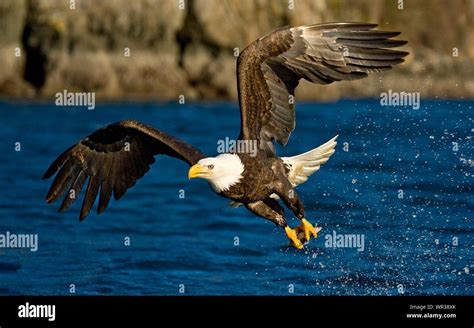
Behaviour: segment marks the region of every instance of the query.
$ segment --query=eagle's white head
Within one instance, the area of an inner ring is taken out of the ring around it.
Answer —
[[[222,154],[216,157],[210,157],[201,159],[193,166],[189,170],[188,175],[189,179],[196,178],[202,178],[207,180],[211,185],[213,189],[217,192],[228,190],[232,186],[239,182],[242,178],[242,174],[244,170],[244,166],[237,154]]]

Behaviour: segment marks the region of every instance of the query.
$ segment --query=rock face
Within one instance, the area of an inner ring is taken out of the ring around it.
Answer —
[[[125,0],[103,1],[84,0],[78,1],[48,0],[31,0],[28,4],[24,36],[24,46],[27,51],[25,77],[38,91],[40,96],[48,97],[63,89],[73,90],[95,91],[98,97],[106,98],[135,97],[151,96],[155,93],[164,98],[173,97],[177,93],[183,93],[189,88],[185,73],[179,66],[179,47],[174,36],[184,23],[185,10],[181,9],[172,1],[159,1],[159,7],[155,1],[131,1]]]
[[[0,2],[0,65],[1,69],[0,78],[0,93],[5,95],[14,96],[32,96],[34,93],[33,89],[23,78],[24,57],[25,58],[21,40],[25,23],[26,11],[26,0],[5,0]]]
[[[1,0],[0,5],[0,96],[53,98],[55,93],[66,89],[70,91],[94,91],[98,99],[175,99],[180,95],[195,99],[212,98],[236,99],[235,65],[237,56],[250,42],[280,26],[336,21],[354,21],[377,22],[386,29],[403,30],[403,37],[409,41],[407,48],[411,53],[404,65],[387,74],[359,81],[338,83],[327,86],[315,86],[303,82],[296,92],[299,99],[326,100],[344,97],[364,97],[377,96],[381,90],[418,91],[424,96],[474,97],[474,0],[451,0],[449,6],[442,0],[431,0],[429,7],[423,2],[372,1],[366,0],[151,0]]]

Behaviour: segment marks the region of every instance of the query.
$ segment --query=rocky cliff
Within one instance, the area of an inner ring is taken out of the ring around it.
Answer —
[[[0,95],[11,97],[29,97],[52,98],[55,93],[64,89],[71,91],[94,91],[99,99],[176,99],[180,94],[193,99],[212,98],[236,98],[235,67],[236,55],[251,41],[279,26],[336,21],[361,21],[378,23],[382,28],[402,31],[402,38],[410,41],[406,48],[411,53],[405,64],[389,73],[368,79],[349,83],[344,82],[326,86],[313,86],[303,83],[296,93],[299,98],[321,100],[336,99],[342,97],[362,97],[378,95],[381,90],[418,91],[425,97],[474,97],[474,0],[404,0],[191,0],[1,0],[0,6]]]

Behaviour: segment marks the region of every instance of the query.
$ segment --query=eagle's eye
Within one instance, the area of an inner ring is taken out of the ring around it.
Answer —
[[[214,165],[209,165],[206,167],[210,170],[212,170],[214,167]]]

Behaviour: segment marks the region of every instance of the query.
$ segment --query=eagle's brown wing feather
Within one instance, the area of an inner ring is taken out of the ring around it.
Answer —
[[[53,162],[42,178],[46,179],[58,172],[45,199],[50,203],[55,201],[68,190],[59,209],[63,211],[69,207],[79,195],[87,179],[89,179],[80,214],[81,221],[87,216],[97,197],[99,194],[99,204],[96,211],[100,213],[105,210],[113,193],[115,199],[120,199],[130,187],[148,171],[151,164],[155,161],[154,156],[160,154],[166,155],[180,159],[192,166],[205,156],[192,146],[163,132],[138,122],[128,120],[115,123],[96,131],[68,149]]]
[[[285,146],[295,126],[294,93],[301,77],[313,83],[328,84],[335,81],[361,79],[370,73],[388,70],[394,65],[401,63],[408,52],[386,49],[405,45],[406,41],[389,39],[396,36],[400,33],[374,30],[377,25],[360,23],[332,23],[324,24],[281,28],[253,42],[239,56],[237,67],[238,90],[241,113],[241,139],[259,140],[260,147],[270,155],[274,155],[274,140]]]

